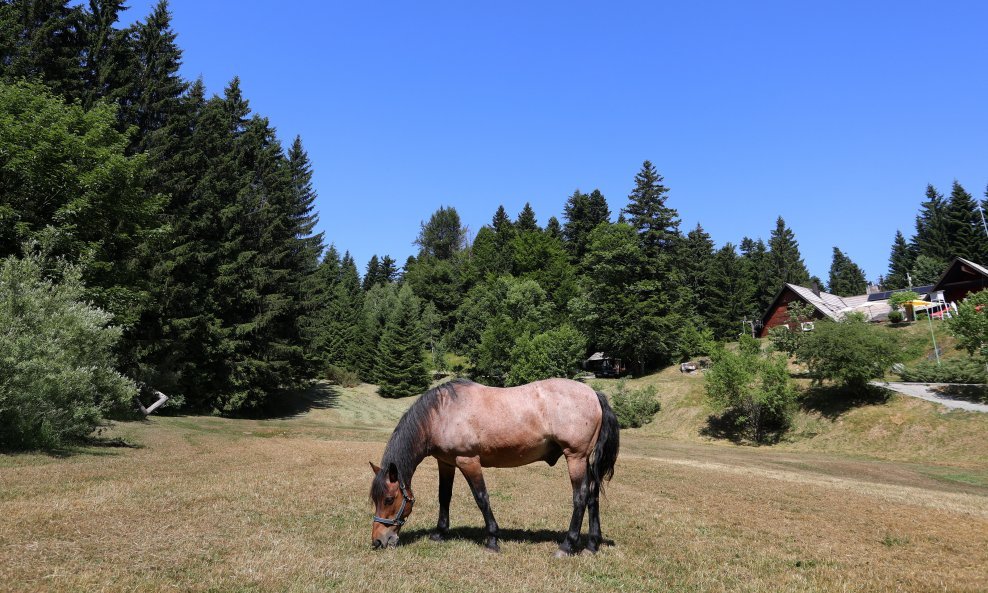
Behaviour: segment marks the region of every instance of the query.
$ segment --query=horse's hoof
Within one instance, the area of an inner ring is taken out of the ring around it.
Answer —
[[[500,549],[498,545],[494,545],[494,546],[487,545],[484,549],[488,552],[493,554],[497,554],[500,553]]]
[[[560,549],[561,550],[557,550],[554,554],[554,558],[558,559],[571,557],[572,555],[571,553]]]
[[[445,541],[445,537],[442,533],[438,532],[434,532],[429,536],[431,541],[437,542],[441,542]]]
[[[592,550],[588,548],[584,548],[580,553],[581,556],[589,556],[591,557],[596,555],[597,551],[598,550]]]

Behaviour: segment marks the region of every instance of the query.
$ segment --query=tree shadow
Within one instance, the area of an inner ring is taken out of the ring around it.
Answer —
[[[553,543],[558,544],[562,542],[566,535],[565,531],[559,531],[543,529],[530,530],[526,529],[499,529],[497,538],[502,542],[510,542],[536,544]],[[482,527],[456,527],[450,529],[444,537],[445,541],[454,540],[467,540],[476,542],[479,546],[483,546],[487,538],[486,529]],[[434,530],[420,528],[401,533],[401,541],[407,544],[430,538]],[[601,545],[612,546],[616,545],[613,540],[604,538]],[[585,533],[581,535],[580,548],[585,546],[587,537]]]
[[[706,424],[699,430],[699,434],[706,437],[723,440],[727,440],[737,445],[770,445],[778,443],[785,434],[787,427],[777,426],[763,426],[760,433],[752,437],[750,428],[739,421],[740,411],[729,409],[720,414],[712,414],[708,416]]]
[[[890,391],[881,387],[871,385],[848,387],[850,386],[825,385],[827,386],[814,386],[806,390],[800,400],[800,406],[804,412],[817,412],[831,421],[835,420],[852,409],[869,405],[880,405],[887,402],[891,393]]]
[[[339,386],[320,380],[303,389],[282,391],[276,397],[269,399],[262,407],[232,417],[259,420],[268,420],[291,419],[305,414],[313,410],[337,408],[341,391]]]
[[[936,394],[947,399],[960,400],[973,403],[984,404],[988,404],[988,385],[962,384],[955,384],[953,385],[944,385],[931,388]]]

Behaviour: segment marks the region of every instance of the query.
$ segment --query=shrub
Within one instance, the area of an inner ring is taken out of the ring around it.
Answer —
[[[881,378],[888,369],[902,358],[902,352],[889,333],[881,329],[870,325],[861,316],[851,315],[841,322],[824,321],[816,324],[815,329],[804,337],[797,354],[797,361],[806,364],[813,382],[819,385],[825,380],[833,381],[841,385],[854,388],[864,388],[869,380]]]
[[[787,304],[788,317],[785,324],[771,328],[768,333],[769,340],[777,351],[784,352],[791,358],[798,349],[803,336],[802,323],[812,320],[815,309],[812,305],[795,300]]]
[[[722,413],[712,420],[727,425],[727,432],[744,437],[756,442],[763,442],[776,439],[791,425],[797,392],[789,377],[786,357],[779,355],[762,355],[749,344],[741,343],[737,352],[731,352],[720,346],[714,353],[712,365],[706,375],[705,387],[709,401]]]
[[[327,375],[328,381],[347,388],[355,387],[361,384],[361,379],[358,373],[354,371],[337,366],[331,365],[328,370]]]
[[[512,362],[505,381],[506,385],[518,385],[552,377],[573,377],[580,369],[580,364],[585,354],[586,338],[570,325],[565,325],[530,338],[526,333],[517,339],[511,353]]]
[[[896,310],[891,310],[888,315],[888,321],[891,323],[899,323],[903,321],[904,317],[902,311]]]
[[[622,379],[618,381],[613,393],[610,397],[610,403],[621,428],[638,428],[652,421],[656,413],[660,411],[661,404],[656,398],[656,387],[648,386],[633,390],[627,390],[626,381]],[[601,391],[595,384],[595,390]]]
[[[58,265],[33,253],[22,259],[10,257],[0,261],[0,449],[56,448],[89,435],[108,413],[129,406],[137,392],[134,383],[116,372],[114,352],[122,330],[108,325],[112,315],[83,301],[84,288],[78,268]],[[60,281],[54,281],[43,277],[45,267],[60,267]]]
[[[970,355],[979,357],[982,363],[988,365],[988,290],[983,290],[967,297],[958,307],[957,314],[948,320],[948,327],[950,331],[957,339],[959,348],[966,350]]]
[[[920,298],[919,294],[913,291],[901,291],[892,294],[889,299],[889,303],[892,311],[899,312],[904,302],[905,303],[913,300],[917,300]]]
[[[934,361],[926,361],[904,368],[898,373],[903,381],[939,383],[985,383],[987,378],[985,368],[978,360],[967,358],[953,358],[943,360],[939,365]]]

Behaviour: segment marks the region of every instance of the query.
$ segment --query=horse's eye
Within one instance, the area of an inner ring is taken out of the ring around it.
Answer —
[[[393,503],[395,499],[394,497],[387,497],[385,500],[385,504],[388,505],[394,504]]]

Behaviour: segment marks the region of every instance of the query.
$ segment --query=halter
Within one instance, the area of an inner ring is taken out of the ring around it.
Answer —
[[[399,480],[399,486],[402,497],[402,503],[394,519],[387,519],[375,515],[372,521],[389,526],[396,526],[400,527],[404,525],[406,521],[402,517],[407,503],[410,506],[414,504],[415,500],[408,495],[405,484]]]

